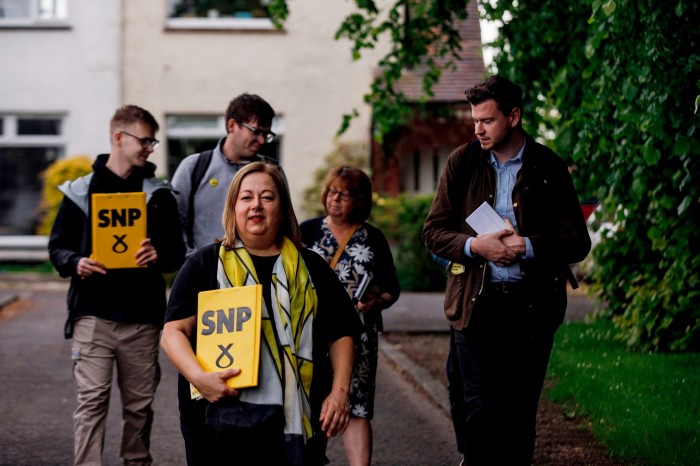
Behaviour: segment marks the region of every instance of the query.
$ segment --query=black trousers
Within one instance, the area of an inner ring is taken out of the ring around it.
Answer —
[[[466,416],[464,398],[464,383],[462,378],[460,365],[455,344],[455,331],[450,327],[449,351],[446,366],[446,372],[448,383],[448,394],[450,405],[450,412],[456,439],[458,453],[465,454],[464,440],[465,442]]]
[[[474,308],[469,325],[461,331],[451,330],[452,345],[450,359],[453,374],[450,384],[462,382],[463,407],[458,405],[459,390],[455,387],[450,390],[456,434],[461,437],[457,442],[463,449],[466,466],[476,466],[500,464],[530,466],[534,450],[536,412],[553,344],[553,338],[556,328],[546,314],[548,310],[540,308],[534,311],[523,293],[487,291]]]
[[[325,437],[321,434],[308,439],[304,447],[285,445],[284,426],[284,416],[280,419],[272,419],[254,427],[236,428],[214,428],[205,421],[205,413],[201,406],[207,401],[198,401],[193,404],[186,404],[184,411],[181,405],[180,426],[185,445],[186,457],[188,466],[255,466],[264,465],[287,466],[303,464],[303,466],[321,466],[327,464]],[[295,460],[290,460],[287,455],[292,451],[296,452]]]

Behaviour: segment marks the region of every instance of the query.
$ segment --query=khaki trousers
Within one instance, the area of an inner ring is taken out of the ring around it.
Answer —
[[[150,465],[152,460],[149,450],[153,412],[151,407],[160,377],[158,358],[160,329],[153,325],[120,323],[89,316],[80,318],[74,324],[72,358],[74,363],[73,373],[77,386],[77,407],[74,413],[75,443],[75,465],[102,465],[102,456],[113,372],[116,363],[117,379],[122,401],[122,436],[120,456],[125,464]]]

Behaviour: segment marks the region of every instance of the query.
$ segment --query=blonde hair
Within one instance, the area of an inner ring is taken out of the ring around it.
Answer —
[[[251,173],[265,173],[269,175],[276,186],[280,202],[280,209],[282,217],[276,240],[278,244],[281,244],[282,237],[287,236],[298,248],[302,248],[300,228],[294,211],[286,181],[279,168],[272,164],[264,162],[252,162],[240,169],[231,182],[227,196],[222,217],[222,225],[224,229],[224,237],[222,241],[223,246],[230,249],[235,246],[239,238],[236,230],[235,207],[243,179]]]

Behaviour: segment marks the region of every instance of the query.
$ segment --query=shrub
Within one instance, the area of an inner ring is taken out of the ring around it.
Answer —
[[[50,165],[43,174],[42,200],[40,205],[41,213],[41,221],[37,233],[41,235],[49,235],[60,204],[63,198],[63,194],[56,188],[66,180],[72,180],[88,174],[92,171],[92,166],[93,160],[87,156],[75,156],[58,160]]]
[[[382,230],[389,241],[402,290],[421,291],[439,291],[444,290],[446,280],[444,271],[431,259],[430,254],[420,238],[422,227],[433,200],[433,195],[410,195],[402,194],[395,198],[387,198],[376,196],[370,221]]]
[[[304,190],[304,198],[302,209],[309,217],[315,217],[324,215],[325,211],[320,199],[324,180],[331,168],[342,164],[358,168],[362,170],[371,177],[371,173],[368,162],[370,157],[368,144],[355,142],[353,143],[339,143],[334,151],[327,155],[324,160],[324,165],[315,171],[314,176],[314,183]]]

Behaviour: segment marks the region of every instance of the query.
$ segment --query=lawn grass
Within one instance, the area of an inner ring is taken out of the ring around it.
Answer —
[[[56,273],[54,268],[50,261],[47,261],[39,263],[28,263],[0,262],[0,272],[15,273],[29,273],[52,274]]]
[[[632,352],[622,343],[614,339],[615,330],[610,322],[582,323],[577,322],[564,324],[558,332],[549,368],[549,377],[554,383],[547,393],[549,398],[563,405],[565,414],[586,423],[614,456],[634,464],[655,465],[696,465],[700,459],[700,354],[653,354]]]

